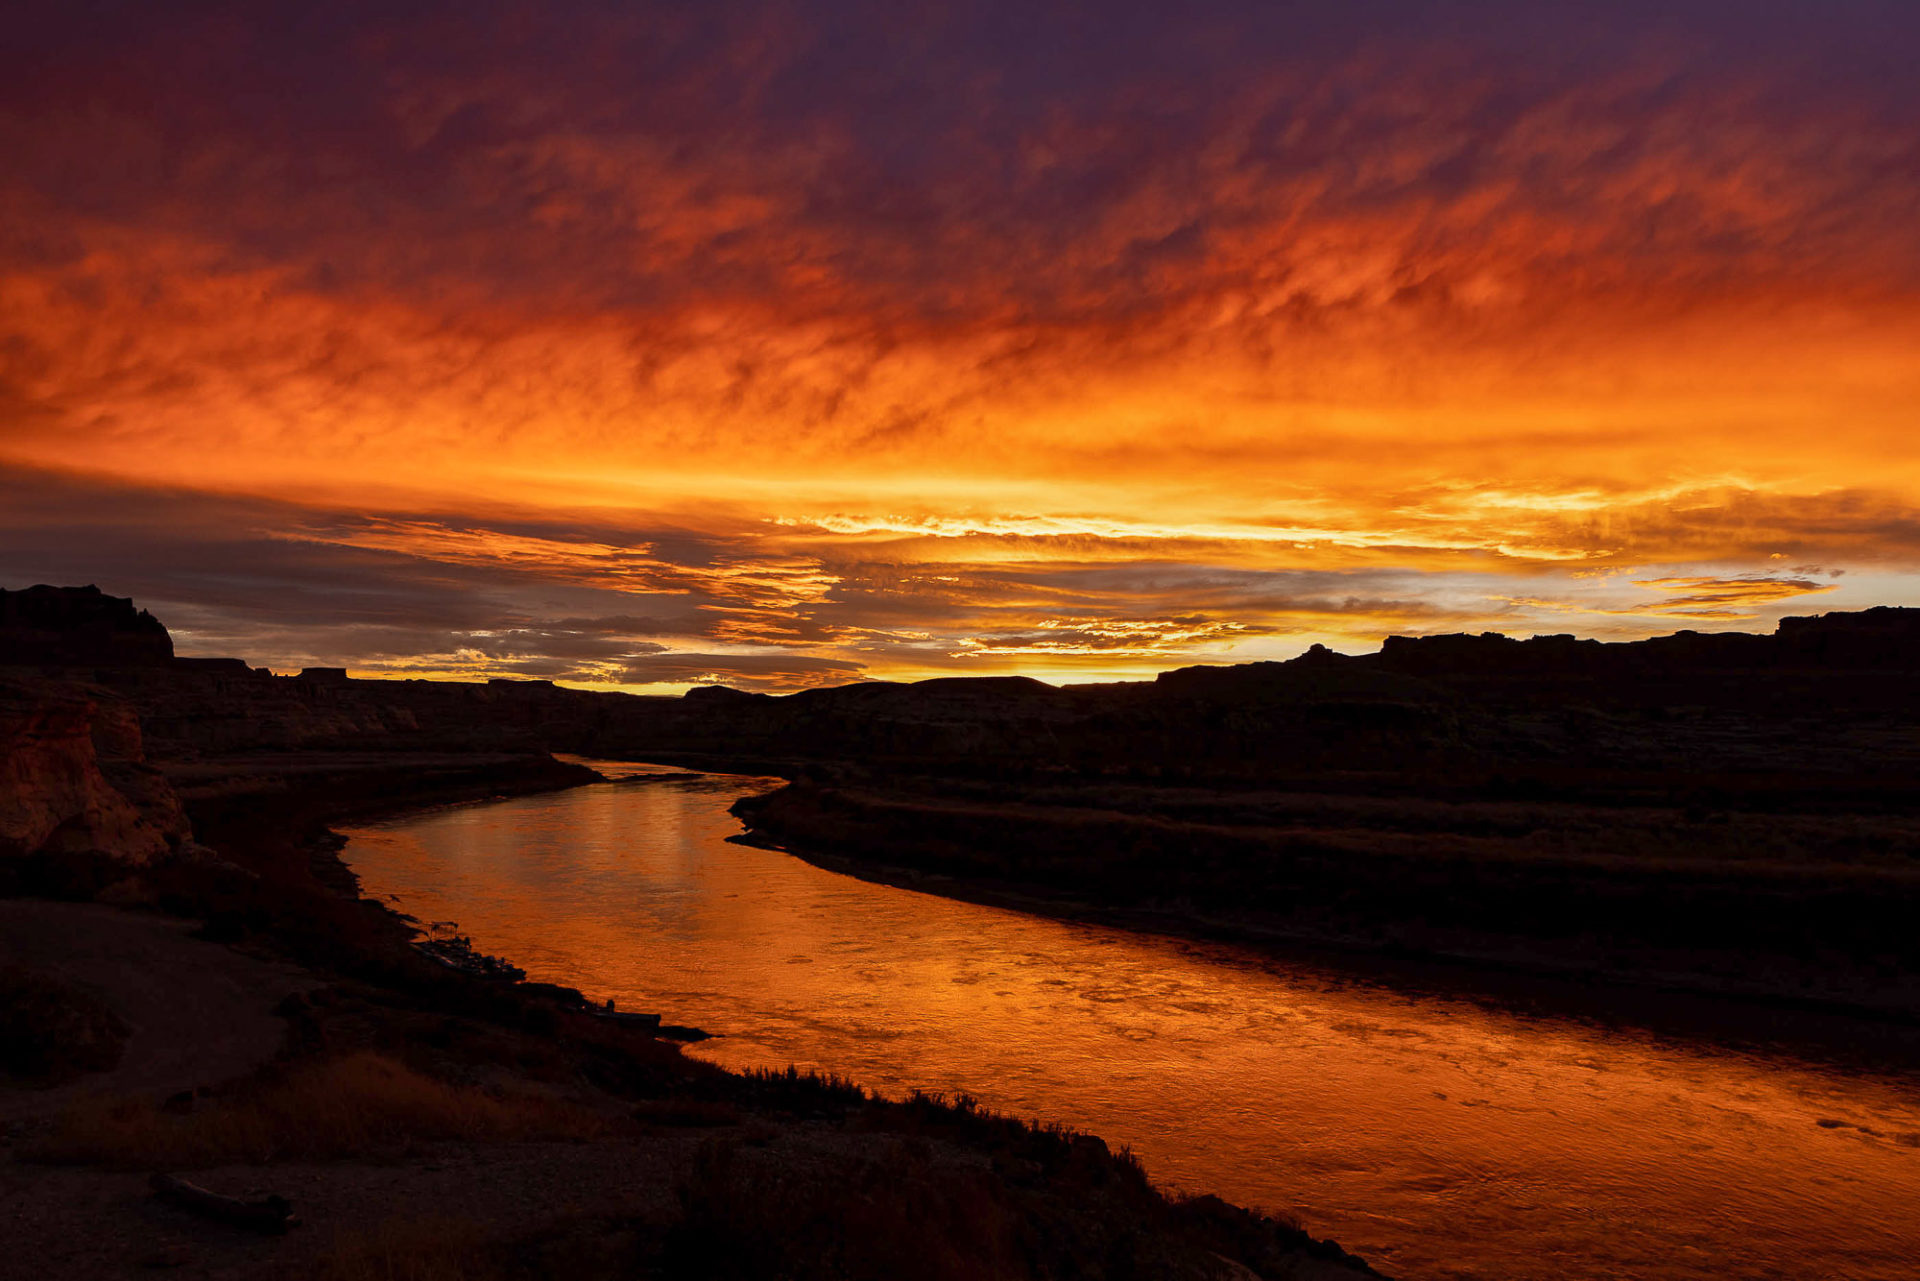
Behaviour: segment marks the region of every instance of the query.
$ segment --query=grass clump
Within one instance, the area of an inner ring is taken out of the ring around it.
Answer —
[[[839,1116],[874,1101],[862,1086],[835,1074],[824,1074],[789,1066],[783,1069],[750,1069],[738,1074],[743,1096],[759,1107],[785,1111],[804,1116]]]
[[[430,1077],[386,1056],[363,1052],[302,1063],[260,1077],[190,1113],[176,1114],[146,1100],[90,1101],[65,1113],[52,1132],[28,1151],[28,1158],[50,1163],[101,1165],[120,1168],[203,1168],[227,1164],[330,1159],[401,1154],[427,1142],[596,1138],[609,1124],[598,1114],[573,1104],[533,1094],[499,1094]]]
[[[416,1221],[390,1220],[371,1229],[343,1234],[315,1270],[313,1281],[495,1281],[508,1275],[498,1249],[490,1246],[482,1229],[472,1221],[436,1218]]]
[[[746,1281],[777,1277],[787,1281],[881,1281],[910,1276],[930,1281],[982,1281],[1031,1275],[1020,1250],[1020,1211],[983,1169],[939,1166],[922,1153],[899,1144],[886,1160],[850,1162],[827,1171],[747,1158],[732,1144],[703,1146],[678,1191],[683,1217],[667,1232],[660,1260],[665,1275]]]

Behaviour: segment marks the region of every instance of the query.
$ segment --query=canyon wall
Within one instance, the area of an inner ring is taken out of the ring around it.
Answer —
[[[103,689],[65,681],[0,675],[0,855],[105,853],[130,863],[145,863],[178,847],[187,835],[187,823],[173,791],[159,771],[146,761],[138,716],[133,707]]]

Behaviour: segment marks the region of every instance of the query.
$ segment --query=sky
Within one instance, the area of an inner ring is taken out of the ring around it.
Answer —
[[[1920,7],[1889,3],[1283,3],[622,3],[39,4],[13,22],[0,65],[0,586],[94,583],[158,613],[184,652],[377,675],[523,676],[665,694],[713,681],[770,692],[854,680],[1021,673],[1057,681],[1135,678],[1178,665],[1291,657],[1314,643],[1365,653],[1385,635],[1484,630],[1624,639],[1679,630],[1770,630],[1778,616],[1920,600]]]

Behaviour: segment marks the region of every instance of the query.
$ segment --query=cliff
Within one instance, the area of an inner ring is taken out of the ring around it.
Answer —
[[[591,740],[593,722],[627,699],[557,689],[545,682],[471,684],[419,681],[350,681],[339,669],[313,669],[299,677],[280,677],[235,658],[174,657],[167,630],[149,614],[96,589],[40,587],[0,595],[0,855],[104,855],[120,863],[143,864],[186,843],[193,822],[280,821],[325,804],[372,806],[417,796],[452,799],[576,783],[593,774],[548,759],[549,749]]]
[[[1389,638],[1377,654],[1347,657],[1318,647],[1293,661],[1179,668],[1150,681],[1059,687],[1018,677],[867,683],[772,697],[706,686],[678,699],[568,690],[543,682],[354,681],[334,667],[281,677],[237,659],[167,658],[166,630],[130,603],[86,588],[1,593],[0,654],[23,655],[104,688],[136,711],[155,759],[180,762],[308,752],[561,752],[641,758],[664,755],[790,771],[813,765],[950,775],[1272,781],[1329,786],[1332,775],[1369,775],[1380,786],[1499,788],[1527,778],[1639,787],[1649,777],[1673,795],[1704,789],[1901,791],[1920,763],[1920,741],[1910,731],[1920,709],[1920,610],[1883,609],[1784,620],[1773,635],[1684,633],[1618,645],[1554,635],[1521,640],[1493,634]]]
[[[1880,609],[1784,621],[1774,635],[1681,633],[1637,642],[1610,644],[1560,635],[1518,640],[1495,634],[1389,638],[1377,655],[1344,656],[1319,647],[1292,661],[1180,668],[1147,682],[1057,687],[1019,680],[934,680],[905,685],[873,682],[774,698],[697,689],[675,710],[640,720],[614,714],[597,725],[601,744],[629,753],[668,750],[946,774],[1286,781],[1324,786],[1332,775],[1370,774],[1382,786],[1503,786],[1526,776],[1641,783],[1650,778],[1677,795],[1691,787],[1826,790],[1843,785],[1903,794],[1920,761],[1920,610]]]
[[[107,596],[96,587],[64,588],[40,585],[17,591],[0,590],[0,666],[115,667],[162,664],[173,658],[173,645],[167,629],[148,612],[136,609],[130,599]]]
[[[138,717],[133,708],[102,689],[68,682],[13,676],[0,677],[0,856],[28,854],[106,854],[124,862],[145,863],[179,846],[187,837],[187,823],[177,799],[160,772],[146,762]]]

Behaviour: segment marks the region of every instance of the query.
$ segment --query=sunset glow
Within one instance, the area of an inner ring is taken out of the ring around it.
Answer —
[[[1411,5],[1207,8],[859,5],[522,6],[487,5],[44,14],[0,63],[0,568],[8,586],[91,581],[163,614],[184,653],[235,653],[280,668],[339,663],[363,674],[528,675],[662,693],[711,679],[756,688],[960,673],[1111,680],[1193,662],[1287,657],[1318,641],[1359,652],[1391,633],[1475,630],[1636,637],[1685,627],[1767,629],[1779,615],[1920,601],[1920,157],[1920,18],[1909,5]]]

